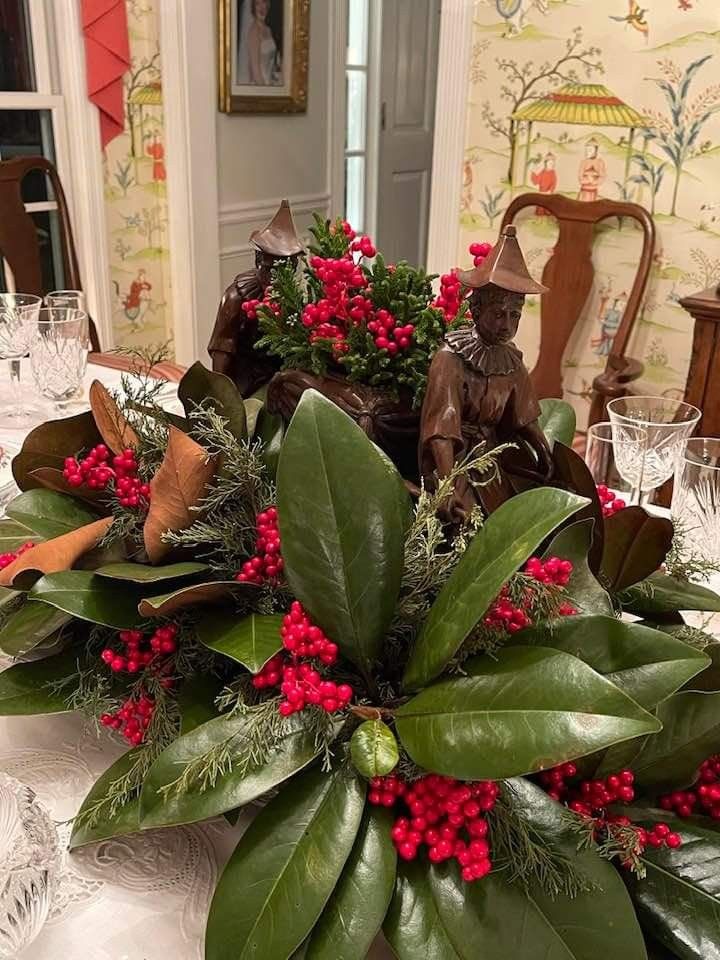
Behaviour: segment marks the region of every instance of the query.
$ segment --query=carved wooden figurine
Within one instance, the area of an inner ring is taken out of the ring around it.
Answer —
[[[304,249],[298,237],[288,201],[284,199],[272,220],[263,230],[253,232],[249,238],[256,248],[255,267],[237,276],[226,290],[219,306],[212,337],[208,349],[212,359],[213,370],[225,374],[234,380],[243,396],[247,397],[268,381],[279,368],[281,362],[276,358],[266,356],[253,348],[259,337],[257,321],[249,318],[241,306],[247,300],[262,299],[271,281],[272,270],[279,262],[287,260],[295,262]]]
[[[525,295],[542,293],[547,289],[530,277],[517,240],[515,226],[509,225],[504,228],[495,247],[479,266],[459,274],[462,284],[471,290],[470,303],[473,325],[450,332],[431,362],[427,391],[422,410],[420,444],[420,471],[430,489],[480,442],[489,450],[504,442],[525,441],[534,454],[536,470],[547,477],[551,469],[551,455],[537,420],[540,410],[521,352],[512,341],[518,328]],[[476,487],[463,477],[458,481],[446,509],[448,520],[464,516],[479,502],[488,513],[513,493],[503,472],[488,486]]]

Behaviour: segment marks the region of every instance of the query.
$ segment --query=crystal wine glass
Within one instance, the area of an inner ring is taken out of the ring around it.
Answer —
[[[88,316],[83,311],[70,307],[49,307],[39,310],[35,332],[30,343],[30,362],[36,384],[41,394],[54,402],[61,412],[70,400],[75,395],[82,383],[87,365],[88,343]]]
[[[27,427],[31,421],[31,415],[39,411],[24,404],[21,382],[21,358],[27,355],[41,303],[41,298],[32,294],[12,293],[2,293],[0,297],[0,358],[9,360],[9,366],[12,403],[0,418],[0,427],[19,428]]]
[[[596,484],[603,508],[604,515],[608,516],[627,505],[638,501],[641,489],[644,458],[647,441],[647,432],[642,428],[629,425],[616,427],[609,420],[591,425],[587,430],[585,461]]]
[[[672,516],[696,552],[710,562],[720,562],[720,440],[713,438],[693,438],[688,441],[676,468],[671,509]]]
[[[78,290],[57,290],[46,294],[45,301],[47,307],[65,307],[74,308],[82,311],[86,311],[84,291]]]
[[[6,774],[0,772],[0,960],[10,960],[33,941],[40,931],[47,917],[59,876],[61,864],[60,844],[54,824],[29,787]]]
[[[641,502],[648,500],[650,493],[671,477],[680,458],[686,441],[691,435],[701,416],[699,409],[685,402],[664,397],[628,396],[610,401],[607,408],[610,421],[616,430],[625,429],[629,426],[640,427],[648,433],[644,457],[640,495]]]

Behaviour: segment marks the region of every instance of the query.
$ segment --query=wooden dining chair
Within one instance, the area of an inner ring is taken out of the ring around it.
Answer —
[[[53,197],[57,207],[63,262],[65,288],[81,290],[82,286],[67,202],[58,173],[53,164],[41,155],[14,158],[0,162],[0,258],[4,259],[12,272],[16,291],[43,296],[50,291],[43,289],[42,266],[40,244],[36,223],[26,209],[22,194],[22,182],[30,172],[39,171],[46,176],[51,185]],[[95,322],[89,317],[89,328],[91,347],[94,352],[101,350]]]
[[[642,248],[631,291],[604,370],[593,381],[589,425],[605,419],[607,401],[628,394],[628,385],[642,375],[644,368],[641,362],[624,354],[647,286],[655,245],[655,227],[650,213],[638,204],[601,199],[588,202],[571,199],[559,194],[526,193],[514,198],[504,214],[502,227],[513,222],[520,211],[527,207],[542,208],[554,216],[558,223],[559,233],[553,252],[543,270],[542,281],[550,290],[541,297],[541,330],[539,356],[530,376],[539,398],[562,397],[562,362],[565,349],[576,325],[579,321],[591,289],[595,272],[592,257],[595,225],[607,219],[634,220],[642,230]]]

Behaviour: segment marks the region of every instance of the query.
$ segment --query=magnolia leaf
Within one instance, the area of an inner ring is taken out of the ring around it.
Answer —
[[[73,692],[72,686],[62,682],[78,673],[78,654],[70,649],[56,656],[25,663],[20,663],[0,672],[0,716],[10,716],[46,714],[68,711],[67,699]]]
[[[672,543],[674,532],[672,521],[666,518],[648,515],[642,507],[632,506],[619,511],[605,520],[605,537],[601,568],[603,580],[612,593],[621,591],[649,576],[657,570],[665,559]]]
[[[313,770],[301,776],[268,803],[247,829],[220,877],[212,902],[207,926],[205,950],[206,960],[285,960],[310,932],[332,893],[355,841],[364,808],[365,790],[361,781],[341,767],[329,773]]]
[[[312,619],[366,675],[381,650],[387,628],[394,615],[404,565],[404,536],[410,513],[409,497],[396,468],[352,419],[314,389],[305,390],[298,404],[283,443],[278,470],[277,501],[285,574],[292,594],[300,600]]]
[[[641,624],[625,622],[604,616],[562,618],[521,631],[515,642],[521,645],[535,645],[560,650],[582,660],[613,683],[644,708],[651,709],[682,687],[685,682],[703,670],[710,661],[704,653],[680,640]]]
[[[564,400],[551,398],[544,398],[539,401],[542,413],[537,421],[552,449],[556,440],[571,448],[574,439],[576,427],[576,416],[574,408]]]
[[[233,581],[216,581],[185,586],[169,593],[145,598],[139,603],[139,612],[144,617],[151,617],[168,616],[184,609],[196,606],[214,605],[227,601],[231,601],[243,593],[257,592],[257,586],[247,583],[241,583]]]
[[[609,596],[591,571],[588,561],[588,557],[593,538],[594,520],[585,519],[566,526],[556,535],[543,555],[544,560],[554,555],[573,562],[573,571],[566,589],[575,607],[580,613],[614,615],[614,609]]]
[[[374,938],[381,926],[393,894],[396,871],[396,854],[391,838],[392,816],[388,810],[366,806],[365,813],[353,847],[337,884],[305,947],[304,960],[365,960]]]
[[[216,462],[203,447],[175,427],[170,427],[167,447],[163,461],[151,482],[151,500],[143,531],[145,548],[151,563],[158,563],[171,549],[170,544],[164,543],[161,536],[168,531],[180,531],[191,525],[198,516],[194,509],[201,503],[207,487],[215,472]]]
[[[0,553],[14,553],[28,542],[36,542],[41,539],[28,528],[25,525],[9,519],[0,519]]]
[[[578,521],[590,519],[594,521],[592,542],[588,557],[588,562],[591,570],[594,574],[598,573],[603,552],[604,524],[602,509],[594,479],[583,458],[571,447],[557,441],[552,450],[553,463],[552,484],[586,498],[589,504],[575,514],[574,521]]]
[[[50,574],[68,570],[85,554],[96,547],[103,539],[113,522],[113,517],[103,518],[37,545],[25,551],[0,572],[0,586],[28,587],[43,574]]]
[[[196,627],[198,639],[207,647],[242,664],[252,673],[258,673],[267,661],[283,647],[280,633],[283,620],[283,615],[264,615],[252,614],[239,620],[235,612],[216,611],[205,615]]]
[[[99,431],[107,447],[117,455],[127,448],[138,449],[140,442],[138,436],[121,411],[116,401],[105,386],[99,380],[93,380],[89,392],[89,401],[92,413]]]
[[[135,748],[126,752],[107,769],[97,780],[85,798],[76,815],[68,849],[74,850],[84,845],[134,833],[139,832],[139,797],[132,798],[117,805],[117,809],[113,810],[112,803],[109,799],[110,789],[115,783],[128,775],[142,752],[139,748]]]
[[[258,798],[308,765],[320,752],[314,733],[306,728],[300,715],[296,714],[285,721],[286,734],[260,767],[250,764],[247,758],[252,755],[251,718],[240,716],[230,717],[222,716],[212,719],[173,741],[160,755],[151,768],[143,786],[141,804],[143,828],[156,827],[195,822],[233,810]],[[202,790],[199,781],[191,781],[189,788],[183,791],[171,788],[190,766],[221,745],[225,747],[229,760],[226,769],[219,773],[213,785]]]
[[[33,471],[28,475],[33,481],[37,481],[36,486],[42,488],[62,493],[100,508],[104,511],[106,508],[107,492],[99,489],[91,489],[85,485],[80,488],[75,488],[70,485],[61,470],[53,467],[41,467]]]
[[[276,477],[279,458],[285,431],[284,423],[281,416],[268,413],[267,408],[263,407],[258,414],[256,426],[256,438],[262,441],[261,457],[273,482]]]
[[[662,724],[662,730],[644,741],[642,748],[633,761],[633,770],[639,785],[649,790],[681,789],[694,781],[702,761],[717,751],[720,740],[720,693],[685,691],[676,694],[658,706],[656,715]]]
[[[398,960],[478,960],[477,944],[471,943],[464,945],[462,954],[456,950],[450,938],[450,932],[439,912],[434,890],[430,883],[431,870],[426,863],[419,860],[399,863],[394,894],[383,924],[383,931]]]
[[[98,520],[98,514],[79,503],[73,498],[54,491],[36,489],[22,493],[11,501],[6,508],[6,515],[27,528],[39,538],[46,539],[57,537]]]
[[[8,612],[6,608],[10,605],[14,604],[19,598],[23,596],[23,592],[0,587],[0,613],[6,616]]]
[[[693,817],[680,820],[676,818],[667,821],[672,830],[681,836],[682,843],[679,847],[655,849],[648,847],[641,858],[647,874],[642,880],[628,872],[625,878],[641,922],[674,956],[688,960],[720,960],[720,942],[718,935],[720,920],[720,877],[717,870],[720,859],[720,834],[716,822],[706,817]],[[633,822],[645,823],[649,827],[665,816],[655,810],[642,811],[631,808]]]
[[[552,487],[528,490],[512,498],[493,512],[473,538],[434,603],[411,652],[403,681],[405,688],[418,689],[439,675],[480,620],[504,584],[532,554],[553,529],[583,506],[586,500]]]
[[[183,683],[178,694],[178,704],[181,722],[180,735],[185,735],[204,723],[219,716],[215,702],[221,691],[223,686],[215,677],[204,675],[199,675]]]
[[[650,617],[676,613],[681,610],[712,612],[720,612],[720,595],[703,586],[680,580],[661,573],[655,573],[624,591],[619,598],[624,610],[637,615]]]
[[[697,691],[716,692],[720,691],[720,642],[714,642],[703,648],[703,654],[709,658],[709,663],[703,671],[686,682],[684,689]]]
[[[189,420],[193,411],[201,404],[212,406],[218,414],[226,420],[228,428],[238,441],[244,441],[247,437],[246,411],[242,396],[234,382],[223,374],[208,370],[198,360],[185,373],[178,386],[178,396]]]
[[[535,772],[583,756],[613,744],[659,730],[660,723],[614,685],[582,661],[563,652],[544,648],[519,646],[500,650],[494,659],[479,657],[463,664],[467,675],[435,683],[396,710],[396,729],[402,743],[413,760],[423,768],[463,780],[498,779]]]
[[[91,412],[88,411],[78,415],[58,420],[47,421],[34,428],[25,438],[21,451],[13,460],[12,467],[13,476],[20,490],[25,491],[43,486],[37,479],[32,477],[33,471],[43,467],[52,467],[62,471],[66,457],[75,456],[79,450],[89,449],[103,441],[98,430]]]
[[[67,571],[45,575],[36,582],[29,594],[30,599],[37,599],[81,619],[122,630],[135,627],[142,621],[138,611],[138,605],[142,596],[137,585],[127,584],[120,588],[117,583],[97,576],[91,571]]]
[[[396,766],[399,761],[399,752],[397,742],[391,729],[381,719],[374,719],[363,722],[353,733],[350,744],[351,759],[357,771],[368,779],[389,774]]]
[[[6,618],[0,628],[0,651],[15,658],[21,658],[55,634],[72,619],[69,615],[45,604],[28,600]]]
[[[152,566],[140,563],[122,562],[107,564],[95,570],[96,575],[110,579],[140,583],[155,583],[167,580],[180,580],[195,577],[209,570],[208,564],[187,561],[161,566]]]

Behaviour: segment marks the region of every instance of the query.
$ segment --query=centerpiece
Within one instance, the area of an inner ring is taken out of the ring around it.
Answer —
[[[305,389],[286,429],[258,398],[244,401],[230,380],[195,364],[178,386],[185,416],[169,414],[156,402],[162,385],[148,377],[127,378],[122,401],[94,383],[89,413],[43,424],[29,435],[12,468],[21,492],[0,522],[0,649],[17,661],[0,675],[0,714],[14,715],[82,710],[129,747],[91,789],[75,820],[71,848],[128,833],[241,815],[251,820],[218,882],[207,922],[207,960],[364,957],[381,929],[399,959],[435,958],[508,957],[566,956],[594,960],[613,951],[630,960],[662,955],[697,959],[718,956],[716,863],[720,854],[720,689],[717,642],[683,622],[678,610],[720,610],[720,597],[687,579],[694,565],[673,546],[669,524],[633,507],[588,515],[588,499],[555,487],[538,486],[514,495],[486,518],[476,509],[446,527],[437,514],[458,476],[492,477],[496,453],[476,448],[431,490],[412,501],[397,469],[356,423],[320,392]],[[557,458],[572,435],[569,412],[556,400],[541,421]],[[600,556],[591,553],[595,524],[603,525]]]

